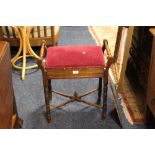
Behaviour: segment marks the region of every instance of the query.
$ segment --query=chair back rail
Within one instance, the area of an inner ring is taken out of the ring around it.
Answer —
[[[53,34],[54,34],[55,30],[54,31],[54,26],[51,26],[51,32],[52,40],[52,44],[55,43],[55,38]]]
[[[37,26],[37,31],[39,39],[40,37],[40,26]]]
[[[2,26],[0,26],[0,37],[1,39],[3,35]]]
[[[8,38],[10,38],[10,34],[8,28],[8,26],[5,27],[5,28],[7,35]]]
[[[31,32],[32,38],[34,38],[34,29],[33,27]]]
[[[47,29],[45,25],[44,28],[44,36],[47,36]]]
[[[13,38],[17,38],[15,32],[13,28],[11,26],[13,34]]]

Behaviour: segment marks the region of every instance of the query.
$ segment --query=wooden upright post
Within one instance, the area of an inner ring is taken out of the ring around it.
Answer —
[[[121,69],[120,76],[118,83],[118,92],[121,92],[122,90],[122,89],[124,82],[125,72],[127,64],[127,62],[129,55],[129,51],[131,46],[132,38],[134,27],[132,26],[131,25],[128,29],[127,36],[125,44],[125,46],[123,58],[122,65]]]

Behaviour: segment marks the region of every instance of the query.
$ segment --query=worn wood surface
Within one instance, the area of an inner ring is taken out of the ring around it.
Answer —
[[[151,55],[150,65],[149,72],[148,80],[147,91],[147,98],[146,100],[147,104],[149,107],[154,117],[155,117],[155,29],[151,28],[153,29],[150,29],[151,34],[152,32],[153,38],[152,48]]]
[[[74,70],[74,68],[58,69],[46,69],[47,71],[47,75],[49,79],[63,79],[68,78],[66,79],[75,78],[87,78],[91,77],[93,78],[102,77],[104,72],[104,69],[102,67],[98,68],[93,68],[94,67],[90,68],[77,68],[79,69],[75,68]]]
[[[0,128],[14,128],[16,125],[16,128],[22,127],[21,126],[22,121],[19,118],[18,115],[16,107],[15,99],[13,90],[12,81],[12,67],[11,63],[10,54],[9,44],[6,42],[0,42]],[[18,121],[20,120],[20,124]]]
[[[132,38],[134,27],[132,26],[128,28],[127,39],[126,40],[125,49],[123,57],[122,68],[121,67],[120,77],[118,83],[118,91],[121,92],[123,88],[124,82],[125,72],[126,68],[129,55],[129,52],[131,45]]]

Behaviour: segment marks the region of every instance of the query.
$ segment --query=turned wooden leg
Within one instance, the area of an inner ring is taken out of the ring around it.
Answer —
[[[51,121],[51,115],[50,108],[49,99],[50,99],[49,95],[48,84],[48,80],[46,81],[44,81],[44,89],[45,101],[47,116],[47,120],[49,124]]]
[[[104,50],[106,50],[108,57],[108,59],[105,70],[104,71],[104,76],[103,74],[104,79],[104,83],[103,96],[103,100],[102,115],[102,119],[105,119],[106,118],[107,108],[107,98],[108,84],[108,71],[110,67],[113,63],[114,62],[114,58],[112,56],[111,58],[110,50],[108,46],[108,42],[109,41],[105,40],[103,42],[102,50],[104,54]]]
[[[45,97],[46,108],[47,116],[47,120],[49,124],[51,121],[51,114],[49,101],[48,97],[47,93],[48,95],[48,92],[46,92]]]
[[[104,82],[103,95],[103,101],[102,114],[102,119],[105,119],[106,118],[107,108],[107,98],[108,84],[108,79],[106,78],[104,78]]]
[[[52,80],[48,79],[48,85],[49,97],[50,101],[52,98],[52,92],[51,81]]]
[[[99,82],[98,93],[98,97],[97,104],[99,105],[101,101],[102,88],[102,78],[99,78]]]
[[[43,77],[43,81],[44,91],[45,103],[47,115],[47,120],[49,124],[51,121],[51,116],[50,105],[49,101],[50,101],[49,89],[49,85],[48,82],[49,84],[46,74],[46,72],[42,65],[40,66],[39,64],[40,69],[41,67]]]

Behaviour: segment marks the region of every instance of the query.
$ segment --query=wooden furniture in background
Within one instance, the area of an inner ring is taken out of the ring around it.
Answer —
[[[116,64],[115,66],[116,74],[115,73],[116,77],[115,78],[117,90],[120,92],[122,91],[124,82],[125,74],[125,72],[126,68],[129,55],[130,48],[131,46],[132,38],[134,27],[132,26],[128,27],[119,27],[117,37],[115,49],[114,55],[114,59]]]
[[[33,57],[37,58],[39,56],[32,50],[30,40],[30,34],[33,30],[34,32],[34,27],[32,26],[12,26],[14,34],[17,34],[13,36],[15,36],[17,35],[19,39],[20,43],[19,45],[19,49],[17,53],[12,59],[11,61],[14,68],[21,70],[22,70],[21,77],[22,80],[26,79],[25,78],[25,73],[26,69],[30,69],[38,67],[37,66],[37,64],[35,64],[31,66],[26,66],[26,61],[27,57]],[[54,30],[54,25],[51,29],[52,36],[51,43],[53,45],[55,45],[56,41]],[[43,38],[40,38],[40,36],[41,36],[39,27],[37,27],[38,29],[38,33],[39,39],[38,37],[37,44],[39,41],[41,46],[41,42]],[[17,63],[21,58],[22,60],[22,66],[18,66]],[[48,32],[44,31],[45,34]],[[35,33],[32,33],[32,37],[34,34]]]
[[[150,62],[149,72],[147,86],[146,102],[146,122],[147,124],[150,120],[150,113],[149,115],[150,111],[155,119],[155,29],[155,28],[151,28],[150,31],[153,36],[152,48]],[[154,126],[155,124],[155,120],[154,121]]]
[[[20,42],[19,49],[17,53],[11,60],[13,67],[17,69],[22,70],[21,77],[22,80],[26,79],[25,78],[25,70],[28,69],[36,68],[37,66],[36,64],[32,66],[26,66],[26,58],[29,57],[36,57],[36,58],[38,57],[33,51],[30,44],[29,39],[29,35],[32,30],[33,27],[31,26],[32,27],[24,26],[13,26],[14,30],[17,34],[19,38]],[[21,59],[22,59],[22,66],[20,66],[16,65],[16,62]]]
[[[126,33],[127,35],[123,38],[126,38],[126,43],[123,48],[117,47],[116,55],[117,55],[115,60],[117,60],[118,64],[122,66],[119,73],[118,88],[118,90],[120,93],[123,87],[123,78],[127,77],[132,87],[133,91],[137,97],[140,106],[139,109],[144,112],[145,110],[145,117],[144,115],[145,123],[149,122],[153,120],[153,119],[149,117],[155,117],[155,68],[155,28],[153,28],[142,26],[138,27],[137,25],[137,27],[133,27],[125,28],[124,29],[126,29]],[[122,31],[119,36],[121,39],[118,39],[120,43],[122,39],[123,33],[123,28],[122,27]],[[124,53],[123,54],[119,56],[119,52],[121,52],[124,51]],[[125,44],[124,40],[122,43]],[[155,118],[154,120],[154,125],[155,123]]]
[[[51,45],[54,46],[57,42],[59,38],[60,34],[60,27],[58,26],[1,26],[0,29],[0,40],[9,42],[11,46],[19,46],[19,49],[16,55],[11,60],[13,67],[19,70],[22,70],[21,77],[22,80],[26,79],[25,78],[25,73],[26,69],[30,69],[38,67],[37,66],[37,64],[35,64],[31,66],[26,66],[26,58],[29,57],[38,57],[33,51],[31,47],[32,46],[39,46],[41,45],[41,41],[44,40],[47,42],[47,45]],[[22,66],[17,65],[17,60],[18,62],[21,58],[22,60]]]
[[[51,110],[54,109],[60,108],[72,102],[77,101],[96,108],[102,109],[102,118],[103,120],[106,116],[107,108],[107,100],[108,78],[108,72],[109,68],[113,62],[113,58],[108,56],[108,60],[105,64],[104,56],[103,54],[105,50],[110,54],[107,40],[104,40],[102,48],[98,46],[64,46],[50,47],[47,49],[46,60],[44,64],[43,60],[44,52],[46,48],[45,43],[44,41],[41,48],[41,55],[39,59],[37,59],[38,65],[42,72],[44,89],[45,98],[45,102],[47,114],[47,119],[49,123],[51,120]],[[54,79],[73,79],[75,78],[99,78],[99,87],[90,91],[80,95],[76,93],[75,91],[73,95],[68,95],[63,93],[52,90],[51,84],[51,80]],[[63,96],[69,98],[69,100],[57,106],[51,108],[49,102],[50,102],[50,98],[52,98],[52,93],[55,93]],[[81,98],[83,97],[97,90],[98,90],[98,99],[97,104],[92,104],[91,102],[85,101],[85,100]],[[102,79],[104,80],[103,83],[104,84],[103,91],[103,102],[102,106],[100,105],[102,90]]]
[[[34,26],[30,34],[30,42],[31,46],[40,46],[41,41],[44,40],[45,40],[47,45],[51,45],[54,46],[57,42],[60,36],[60,26]],[[0,41],[5,41],[9,42],[10,46],[17,46],[17,48],[20,44],[20,41],[18,35],[11,26],[0,26]]]
[[[21,128],[22,122],[22,121],[18,116],[16,105],[12,82],[12,67],[11,63],[10,54],[9,44],[6,42],[0,41],[0,128]]]

